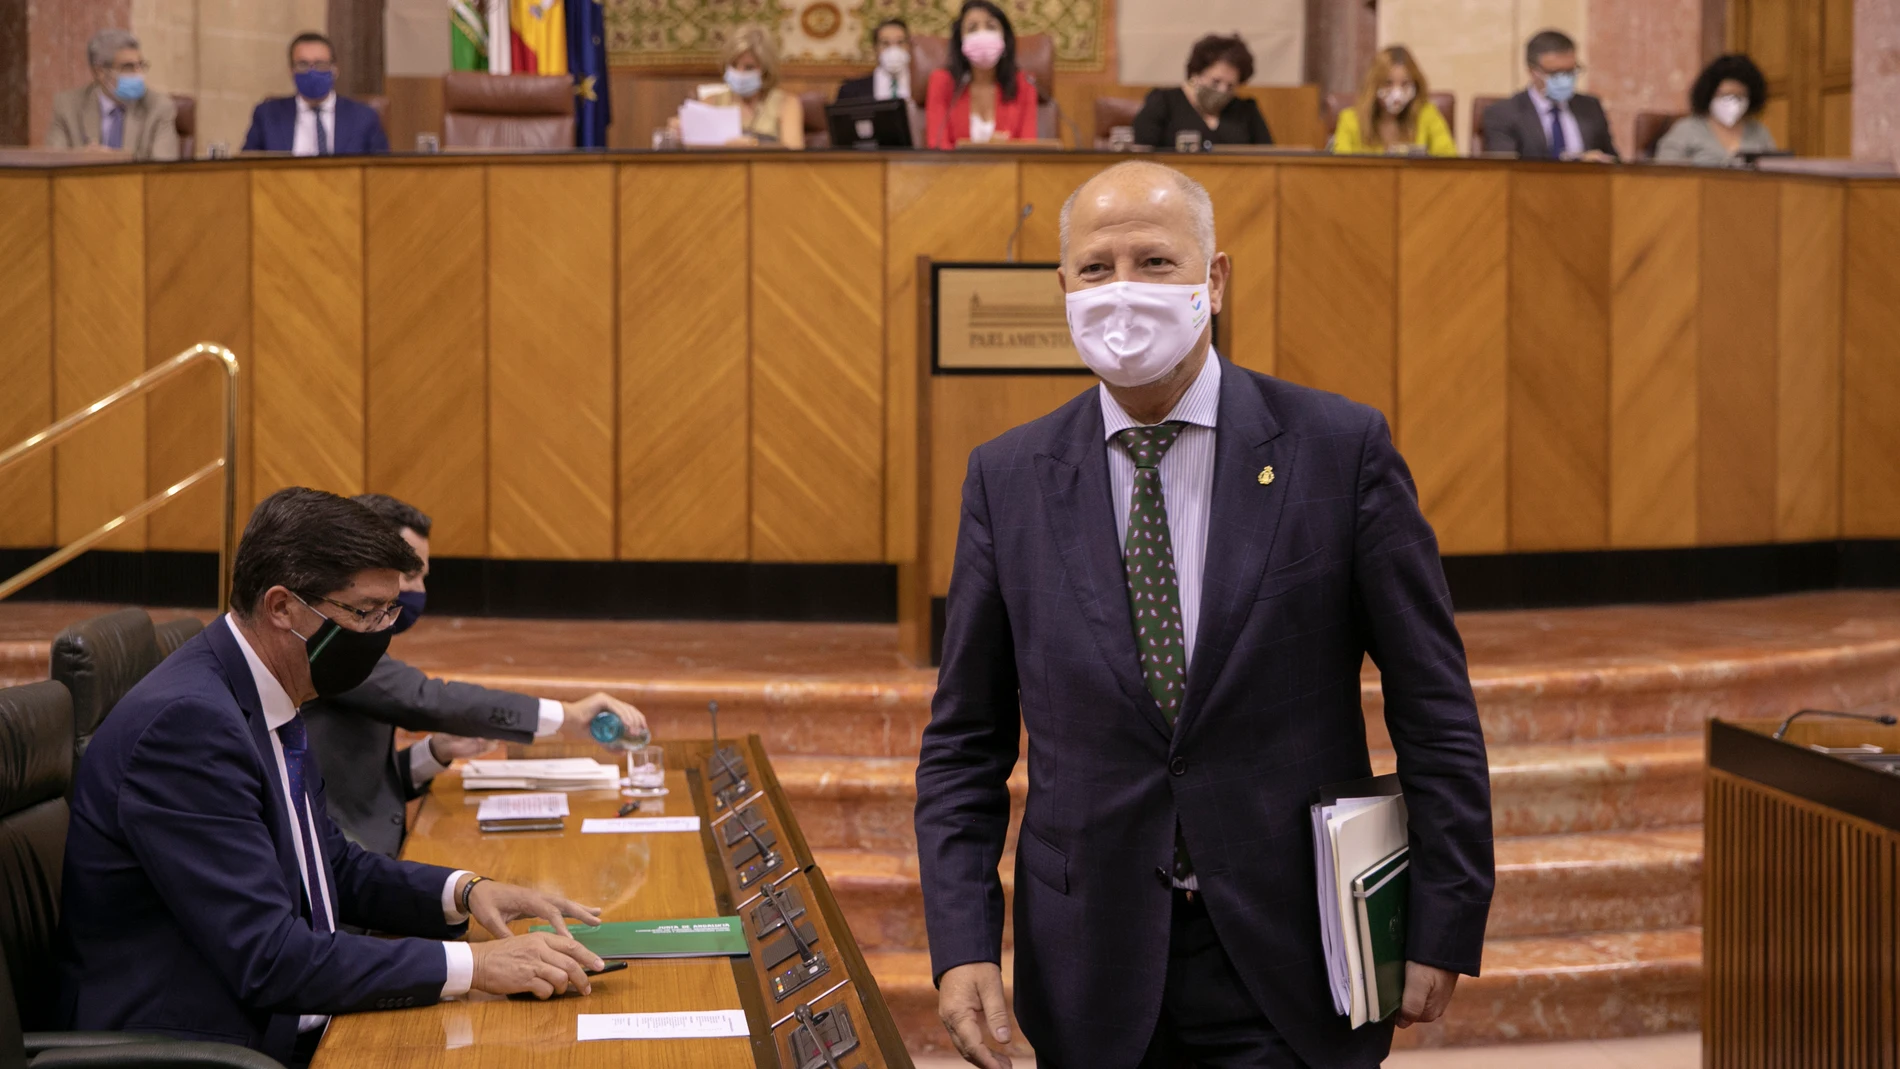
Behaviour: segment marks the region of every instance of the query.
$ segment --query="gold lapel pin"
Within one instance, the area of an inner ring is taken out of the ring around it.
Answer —
[[[1258,483],[1263,486],[1272,484],[1275,478],[1275,473],[1272,466],[1268,465],[1261,470],[1257,478]]]

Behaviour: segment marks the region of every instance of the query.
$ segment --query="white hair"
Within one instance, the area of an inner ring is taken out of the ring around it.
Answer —
[[[1060,213],[1059,229],[1061,258],[1066,265],[1072,210],[1082,190],[1098,180],[1123,170],[1132,169],[1160,171],[1173,180],[1186,202],[1196,241],[1205,263],[1210,264],[1216,253],[1216,233],[1213,202],[1205,187],[1193,178],[1171,167],[1145,160],[1131,160],[1115,164],[1088,179],[1071,194],[1064,203]]]
[[[108,28],[95,33],[88,42],[87,51],[89,66],[94,69],[109,66],[115,58],[118,51],[127,48],[140,49],[139,40],[128,31],[114,28]]]

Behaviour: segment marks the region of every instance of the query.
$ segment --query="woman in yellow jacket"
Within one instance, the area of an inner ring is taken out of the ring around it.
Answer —
[[[1335,154],[1422,153],[1434,156],[1457,156],[1456,147],[1446,120],[1429,99],[1425,78],[1407,48],[1394,45],[1378,52],[1368,70],[1356,105],[1340,113],[1331,147]]]

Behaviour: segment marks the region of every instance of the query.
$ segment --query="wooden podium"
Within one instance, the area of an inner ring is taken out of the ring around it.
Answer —
[[[1873,744],[1890,756],[1900,749],[1900,729],[1859,722],[1808,718],[1792,726],[1785,741],[1771,738],[1776,722],[1709,723],[1704,878],[1704,1064],[1712,1069],[1821,1066],[1900,1067],[1900,774],[1811,748]]]

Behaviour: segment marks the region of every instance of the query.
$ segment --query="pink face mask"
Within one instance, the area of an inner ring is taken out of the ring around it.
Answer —
[[[1005,39],[1000,31],[983,30],[968,34],[962,38],[961,49],[964,56],[974,67],[986,70],[993,69],[1003,56],[1005,49]]]

